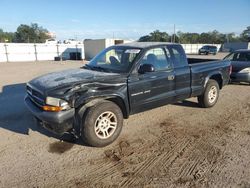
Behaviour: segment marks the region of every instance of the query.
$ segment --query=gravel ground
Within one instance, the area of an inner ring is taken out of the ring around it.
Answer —
[[[36,76],[46,73],[81,66],[82,62],[25,62],[21,63],[0,63],[0,187],[114,187],[238,187],[250,187],[250,85],[228,85],[221,91],[219,100],[216,106],[210,109],[203,109],[198,107],[196,97],[185,101],[159,108],[132,116],[125,123],[121,134],[117,141],[104,148],[97,148],[87,147],[79,143],[73,144],[65,142],[60,142],[58,138],[38,126],[24,105],[23,100],[25,93],[25,83]]]

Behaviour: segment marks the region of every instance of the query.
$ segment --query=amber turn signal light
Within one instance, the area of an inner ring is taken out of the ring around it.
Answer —
[[[62,107],[52,106],[44,106],[42,107],[44,111],[57,112],[62,111]]]

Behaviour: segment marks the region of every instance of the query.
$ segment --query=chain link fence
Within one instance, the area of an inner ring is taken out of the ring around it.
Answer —
[[[0,43],[0,62],[4,62],[25,61],[37,61],[50,60],[54,60],[56,56],[66,60],[69,59],[84,59],[84,48],[83,44],[71,45],[73,44],[40,44],[8,43]]]

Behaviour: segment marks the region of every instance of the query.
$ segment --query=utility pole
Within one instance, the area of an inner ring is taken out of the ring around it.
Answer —
[[[34,51],[35,57],[35,61],[38,61],[37,52],[37,47],[35,43],[34,44]]]
[[[227,43],[229,43],[229,34],[226,34]]]
[[[6,61],[9,62],[8,54],[7,45],[8,44],[4,44],[6,57]]]
[[[174,30],[173,41],[175,44],[175,23],[174,26]]]

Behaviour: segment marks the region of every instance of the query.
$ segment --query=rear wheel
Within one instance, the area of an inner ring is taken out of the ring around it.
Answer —
[[[86,115],[85,115],[82,127],[82,138],[88,145],[96,147],[102,147],[108,145],[114,141],[119,135],[122,129],[123,121],[123,115],[121,110],[115,103],[108,101],[103,101],[89,108]]]
[[[213,107],[216,103],[218,99],[219,95],[219,90],[220,92],[219,86],[217,81],[210,79],[212,80],[209,80],[207,84],[204,92],[203,95],[199,96],[198,97],[198,102],[200,106],[204,108],[208,108]]]

